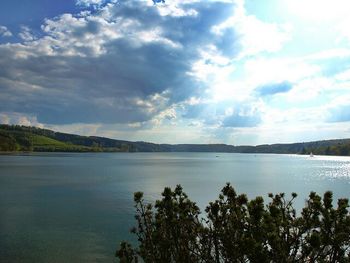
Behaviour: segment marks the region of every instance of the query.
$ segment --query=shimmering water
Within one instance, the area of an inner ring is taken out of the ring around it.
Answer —
[[[165,186],[173,187],[177,184],[181,184],[192,200],[196,201],[202,209],[210,201],[215,199],[226,182],[231,182],[239,193],[245,192],[251,197],[262,194],[265,198],[269,192],[297,192],[299,196],[296,202],[297,207],[302,207],[305,199],[310,191],[321,193],[327,190],[332,190],[336,198],[343,197],[350,197],[350,157],[315,157],[287,155],[269,155],[194,153],[109,153],[85,154],[76,153],[12,155],[0,155],[0,262],[113,262],[115,248],[122,239],[132,239],[128,229],[134,224],[132,198],[135,191],[143,191],[147,200],[156,200]]]

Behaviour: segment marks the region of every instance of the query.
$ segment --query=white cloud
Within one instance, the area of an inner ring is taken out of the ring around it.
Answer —
[[[336,29],[339,33],[340,36],[339,36],[337,40],[340,41],[344,39],[346,40],[349,45],[350,41],[350,29],[349,25],[350,23],[350,19],[347,14],[347,17],[342,21],[339,24],[336,28]],[[349,7],[350,9],[350,6]]]
[[[138,43],[142,42],[145,43],[152,43],[157,42],[161,44],[167,45],[173,48],[182,48],[182,46],[180,43],[176,42],[173,41],[162,36],[163,35],[163,31],[160,27],[156,27],[151,30],[143,31],[141,31],[137,34],[138,40],[142,40]]]
[[[216,70],[212,69],[206,65],[207,68],[203,67],[208,74],[206,76],[213,72],[216,77],[211,82],[211,88],[209,92],[214,101],[218,102],[230,100],[242,103],[245,101],[250,99],[254,94],[254,90],[262,85],[289,82],[293,84],[318,75],[322,72],[322,68],[318,65],[309,63],[303,59],[295,58],[271,58],[259,57],[246,60],[240,65],[233,67],[231,64],[226,67],[217,67]],[[235,76],[235,70],[239,70],[241,73]],[[295,98],[297,100],[299,95],[295,97],[291,95],[291,100]],[[301,95],[303,91],[301,88]]]
[[[263,22],[253,15],[247,15],[245,9],[243,0],[237,0],[235,2],[237,6],[233,15],[233,16],[221,24],[213,27],[212,29],[216,34],[221,35],[229,28],[234,28],[237,34],[240,39],[240,43],[242,50],[239,55],[239,59],[248,56],[256,55],[262,52],[270,52],[270,53],[278,51],[284,46],[282,45],[291,39],[292,27],[290,24],[280,24]]]
[[[350,2],[347,0],[306,0],[308,1],[300,0],[285,0],[284,3],[285,7],[284,8],[301,23],[302,23],[303,27],[314,30],[315,34],[313,34],[313,38],[323,38],[328,35],[332,37],[329,39],[334,41],[334,44],[339,45],[344,39],[347,44],[350,43],[350,29],[349,25],[350,21],[348,13],[350,9]]]
[[[256,59],[251,59],[246,62],[244,66],[246,78],[256,86],[267,83],[275,83],[284,81],[295,82],[307,77],[313,76],[321,72],[321,67],[317,65],[309,63],[305,61],[299,59],[289,58],[258,58]]]
[[[30,126],[43,127],[43,124],[39,123],[36,116],[26,114],[22,113],[14,112],[1,112],[0,115],[0,123],[7,124],[19,125]]]
[[[188,72],[188,74],[195,77],[199,80],[205,82],[215,82],[215,80],[220,80],[227,79],[228,75],[233,72],[235,68],[232,64],[230,59],[220,54],[220,52],[215,45],[208,45],[197,49],[200,55],[200,59],[193,63],[191,72]]]
[[[238,31],[241,35],[241,44],[243,48],[241,55],[243,57],[257,54],[261,52],[268,52],[272,53],[280,50],[285,42],[287,42],[290,38],[291,31],[290,27],[286,26],[282,26],[277,24],[265,23],[259,20],[253,16],[245,16],[242,20],[237,22]]]
[[[117,17],[113,14],[115,7],[114,5],[108,5],[101,9],[101,13],[93,14],[83,12],[76,16],[69,14],[64,14],[57,18],[53,19],[46,19],[42,29],[46,36],[37,40],[32,43],[27,47],[32,47],[35,52],[41,51],[43,55],[48,55],[53,56],[57,55],[89,57],[90,56],[101,56],[107,52],[106,46],[112,41],[119,39],[124,39],[136,48],[152,43],[157,43],[174,48],[181,48],[181,44],[164,36],[164,30],[160,27],[147,28],[136,18],[131,18]],[[27,30],[23,32],[22,38],[26,40],[33,40]]]
[[[350,9],[350,5],[349,1],[345,0],[306,0],[308,1],[300,0],[285,0],[286,7],[289,12],[297,16],[302,19],[309,21],[316,22],[327,22],[336,20],[340,20],[343,18],[348,16],[348,10]]]
[[[46,47],[41,49],[49,55],[82,56],[97,56],[103,54],[105,51],[104,44],[109,41],[118,37],[118,33],[113,30],[113,23],[109,23],[105,20],[98,17],[89,15],[77,17],[70,14],[65,14],[54,20],[49,19],[45,20],[45,23],[42,27],[43,32],[47,33],[47,36],[38,40],[37,42],[33,44],[35,49],[38,50],[37,46],[42,47]]]
[[[164,3],[158,4],[156,6],[161,16],[171,16],[176,17],[193,16],[197,16],[198,12],[193,8],[186,8],[186,5],[188,5],[199,1],[197,0],[184,0],[180,1],[178,0],[174,0],[172,1],[165,1]],[[154,5],[153,1],[149,0],[148,3],[150,5]]]
[[[350,56],[350,49],[346,48],[333,48],[335,49],[330,49],[321,51],[313,54],[308,55],[303,58],[306,60],[324,60],[340,58],[345,58]]]
[[[33,41],[37,39],[36,38],[29,27],[25,26],[22,26],[21,28],[21,32],[18,34],[21,39],[27,42]]]
[[[335,79],[341,81],[350,81],[350,69],[348,69],[344,71],[340,73],[338,73],[335,77]]]
[[[326,91],[334,88],[334,82],[330,78],[322,77],[310,77],[297,82],[293,87],[291,91],[280,96],[284,96],[289,103],[299,103],[313,100],[317,98],[320,99],[321,95],[322,97]]]
[[[87,6],[85,7],[100,5],[104,3],[106,1],[104,0],[77,0],[76,3],[77,5],[82,6]]]
[[[10,124],[10,119],[8,115],[4,113],[0,113],[0,123],[5,124]]]
[[[11,37],[13,35],[10,30],[7,30],[9,29],[5,26],[1,26],[0,24],[0,37]]]

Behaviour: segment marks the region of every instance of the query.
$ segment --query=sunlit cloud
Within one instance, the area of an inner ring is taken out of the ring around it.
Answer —
[[[309,0],[305,1],[299,0],[284,0],[289,12],[305,20],[316,22],[322,21],[323,22],[328,22],[336,20],[340,20],[344,18],[344,17],[348,17],[348,12],[350,5],[349,1],[345,0]]]

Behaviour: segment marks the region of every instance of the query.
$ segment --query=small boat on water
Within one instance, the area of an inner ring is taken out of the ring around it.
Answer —
[[[310,157],[314,157],[313,153],[311,151],[310,153]]]

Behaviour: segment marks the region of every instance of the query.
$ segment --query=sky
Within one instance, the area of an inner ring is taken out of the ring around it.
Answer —
[[[253,145],[269,143],[286,143],[350,137],[350,18],[348,14],[350,2],[345,0],[166,0],[2,0],[0,11],[0,123],[35,126],[84,135],[95,135],[119,139],[160,143],[223,143],[237,145]]]

